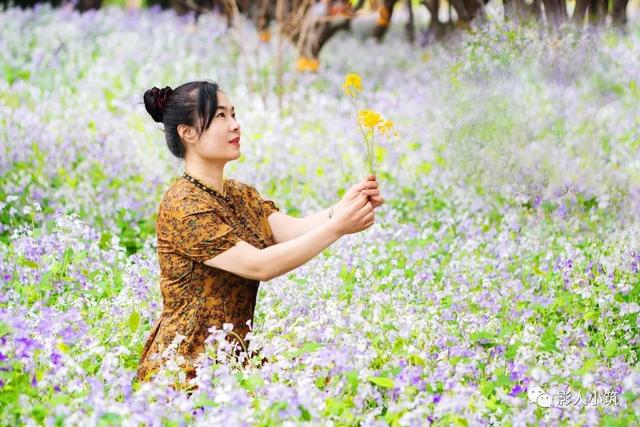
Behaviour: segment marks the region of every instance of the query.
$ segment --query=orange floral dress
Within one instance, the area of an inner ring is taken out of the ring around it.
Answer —
[[[240,239],[260,249],[276,244],[267,217],[279,209],[273,201],[263,199],[254,187],[232,179],[224,179],[223,194],[186,173],[169,187],[160,203],[157,220],[157,248],[160,267],[160,285],[163,301],[163,311],[153,327],[143,349],[136,377],[142,381],[148,380],[164,363],[161,355],[178,334],[185,337],[175,352],[185,358],[184,368],[188,379],[195,377],[194,363],[204,348],[204,342],[209,334],[208,329],[212,327],[222,329],[223,323],[233,323],[233,330],[248,345],[245,336],[249,330],[248,321],[253,325],[253,318],[259,281],[247,279],[204,264],[204,262],[233,247]]]

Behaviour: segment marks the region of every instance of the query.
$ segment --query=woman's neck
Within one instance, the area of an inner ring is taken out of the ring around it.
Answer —
[[[224,164],[212,164],[190,161],[192,162],[185,162],[185,172],[221,193],[224,193]]]

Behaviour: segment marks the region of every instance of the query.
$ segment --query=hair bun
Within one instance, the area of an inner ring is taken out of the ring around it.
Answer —
[[[146,91],[144,95],[144,102],[146,110],[156,122],[162,122],[167,101],[173,92],[173,89],[167,86],[162,89],[155,87]]]

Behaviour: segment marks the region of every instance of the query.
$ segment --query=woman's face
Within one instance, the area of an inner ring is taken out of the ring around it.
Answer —
[[[239,122],[236,120],[234,108],[227,96],[223,92],[217,91],[217,100],[218,106],[209,128],[202,133],[193,148],[198,155],[208,160],[234,160],[240,157],[240,136],[241,132]]]

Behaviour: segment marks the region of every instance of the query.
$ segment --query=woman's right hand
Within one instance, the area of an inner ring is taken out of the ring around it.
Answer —
[[[365,195],[359,194],[353,199],[346,201],[344,208],[335,213],[332,219],[339,234],[344,235],[356,233],[364,230],[370,227],[374,224],[374,217],[375,215],[372,204]]]

